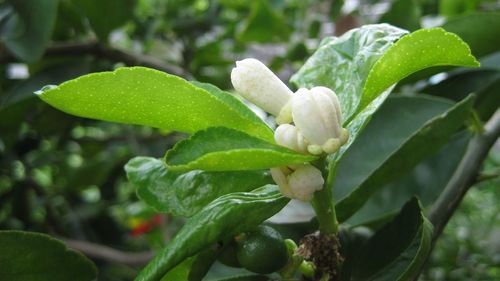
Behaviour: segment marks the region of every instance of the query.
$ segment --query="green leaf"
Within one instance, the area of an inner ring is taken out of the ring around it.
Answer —
[[[225,91],[223,91],[217,87],[213,85],[208,83],[204,83],[193,81],[192,84],[207,91],[211,94],[219,99],[235,110],[246,119],[247,119],[263,126],[267,126],[255,113],[242,102],[237,98],[233,95]]]
[[[212,280],[213,281],[270,281],[274,280],[267,276],[261,275],[244,275],[246,276],[241,276],[229,277],[220,279]]]
[[[349,279],[342,275],[342,280],[363,281],[367,280],[388,281],[404,281],[413,279],[422,267],[431,248],[431,244],[433,228],[431,224],[425,217],[422,212],[420,205],[417,199],[413,197],[402,209],[398,216],[373,235],[366,243],[354,259],[346,262],[345,266],[352,266],[352,275]]]
[[[338,219],[343,222],[362,207],[372,194],[389,182],[403,175],[417,165],[422,160],[436,152],[461,127],[469,116],[474,99],[473,95],[453,106],[448,102],[430,97],[420,96],[411,98],[407,97],[392,98],[374,118],[366,132],[358,139],[350,151],[338,165],[336,182],[334,186],[335,198],[339,199],[336,207]],[[370,161],[365,160],[369,157]]]
[[[490,119],[491,116],[493,116],[500,106],[500,98],[499,100],[498,95],[500,88],[500,79],[496,79],[492,84],[478,92],[478,98],[475,106],[480,118],[485,121]]]
[[[439,12],[441,15],[448,16],[457,15],[469,12],[474,11],[477,9],[481,2],[481,0],[442,0],[440,1],[439,2]]]
[[[496,35],[500,34],[500,13],[496,12],[476,12],[465,15],[449,18],[442,27],[447,31],[455,33],[470,46],[472,52],[475,56],[480,57],[491,53],[500,50],[500,37]]]
[[[212,247],[207,249],[196,255],[186,259],[181,263],[168,272],[168,273],[161,278],[161,281],[201,281],[215,261],[220,250],[216,247]]]
[[[171,213],[176,216],[192,216],[209,203],[220,196],[234,192],[241,192],[254,190],[256,188],[273,182],[268,171],[258,170],[252,171],[230,172],[207,172],[199,170],[191,171],[184,173],[176,173],[167,170],[163,161],[149,157],[137,157],[130,160],[125,167],[128,179],[137,187],[137,193],[138,197],[159,212],[164,212]]]
[[[363,92],[363,86],[372,67],[375,63],[396,40],[407,33],[407,31],[385,24],[379,24],[377,25],[366,25],[348,32],[340,37],[331,37],[324,39],[316,51],[289,81],[298,87],[311,88],[317,86],[324,86],[330,88],[335,91],[339,98],[340,102],[344,121],[352,118],[361,99]]]
[[[420,28],[420,18],[422,13],[418,0],[396,0],[392,2],[391,8],[378,20],[382,23],[387,23],[409,30],[415,30]]]
[[[221,247],[210,247],[197,255],[195,260],[193,263],[188,279],[190,281],[202,281],[205,276],[208,272],[213,264],[215,263],[218,256],[222,249]]]
[[[108,0],[104,1],[98,0],[77,0],[76,2],[86,15],[92,28],[101,41],[107,42],[108,36],[111,31],[121,26],[133,17],[134,8],[137,1],[135,0]]]
[[[194,256],[184,260],[184,261],[176,266],[161,278],[161,281],[185,281],[189,280],[189,275],[191,271],[193,264],[198,256]]]
[[[66,82],[56,87],[47,87],[37,92],[40,98],[51,105],[63,111],[77,116],[107,121],[149,126],[169,130],[173,130],[191,133],[213,126],[224,126],[240,130],[261,138],[272,141],[273,137],[272,131],[263,122],[256,122],[255,118],[248,119],[248,113],[241,113],[240,107],[234,107],[227,102],[228,98],[222,100],[217,96],[201,88],[195,86],[184,79],[155,70],[142,67],[130,67],[128,68],[120,68],[115,71],[90,74]]]
[[[278,12],[270,5],[269,1],[263,0],[258,0],[256,1],[252,1],[251,10],[248,18],[244,21],[242,26],[236,37],[239,40],[243,42],[262,42],[260,43],[279,42],[286,41],[289,37],[290,33],[290,29],[283,15]]]
[[[479,13],[478,12],[450,18],[442,26],[445,30],[457,34],[465,42],[469,45],[473,55],[479,58],[500,50],[500,38],[496,35],[500,33],[500,13],[493,13],[489,12]],[[403,80],[400,84],[414,83],[420,80],[426,79],[436,74],[449,71],[452,67],[441,66],[416,72]],[[480,65],[483,65],[482,60]]]
[[[466,132],[462,132],[456,136],[437,153],[426,159],[420,163],[412,170],[408,173],[384,186],[370,196],[369,200],[346,222],[351,225],[369,224],[372,228],[380,221],[397,213],[400,208],[413,196],[420,198],[421,202],[424,207],[431,205],[442,191],[455,171],[466,150],[467,145],[471,135]]]
[[[239,131],[222,127],[214,127],[198,132],[191,137],[176,144],[173,149],[169,150],[165,157],[165,161],[168,167],[171,171],[184,171],[198,169],[208,171],[230,171],[263,169],[287,165],[300,164],[311,161],[317,158],[309,155],[300,154],[284,147],[261,140]]]
[[[56,22],[57,14],[58,0],[10,0],[9,3],[14,7],[15,15],[5,24],[7,29],[3,34],[5,45],[13,55],[27,62],[33,62],[38,60],[43,54],[50,41],[51,36]]]
[[[0,260],[0,275],[2,280],[29,281],[65,281],[69,280],[82,281],[91,281],[97,279],[97,271],[95,265],[88,259],[80,253],[68,248],[61,242],[47,235],[38,233],[18,231],[0,231],[0,247],[1,251]]]
[[[331,0],[330,11],[330,18],[336,21],[341,14],[342,13],[342,9],[345,3],[345,0],[333,0],[332,2]]]
[[[219,241],[223,241],[235,235],[253,228],[282,209],[288,203],[289,199],[283,197],[276,186],[272,185],[268,185],[248,193],[242,192],[229,194],[218,198],[211,203],[198,213],[189,219],[183,227],[163,250],[144,268],[136,279],[136,281],[154,281],[158,280],[178,264],[187,258],[192,256],[215,243]]]
[[[426,68],[446,65],[457,66],[478,67],[479,63],[471,54],[469,47],[455,34],[447,32],[441,28],[433,28],[419,30],[403,37],[390,48],[385,53],[375,64],[371,70],[366,81],[363,92],[363,96],[357,111],[362,110],[392,85],[411,74]]]

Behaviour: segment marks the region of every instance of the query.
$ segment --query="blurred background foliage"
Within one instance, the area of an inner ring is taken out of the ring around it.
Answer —
[[[424,93],[459,101],[471,92],[476,92],[477,123],[487,120],[499,106],[500,76],[500,0],[486,0],[202,0],[0,0],[0,229],[16,229],[43,232],[59,237],[105,245],[122,251],[124,261],[85,253],[95,257],[100,270],[100,280],[131,280],[145,259],[135,260],[125,253],[137,251],[149,258],[148,250],[160,248],[175,232],[183,220],[163,214],[159,215],[136,198],[134,187],[124,178],[123,165],[135,155],[160,156],[184,135],[141,127],[107,123],[74,117],[55,110],[37,99],[33,92],[46,85],[60,83],[87,73],[109,70],[125,65],[142,65],[158,69],[190,79],[212,83],[224,89],[230,89],[229,73],[236,60],[254,56],[265,62],[285,81],[298,69],[326,36],[340,35],[348,30],[364,24],[385,22],[410,30],[426,27],[440,26],[463,37],[483,65],[476,69],[452,69],[435,69],[414,74],[398,85],[394,95]],[[488,159],[483,182],[471,189],[440,240],[420,280],[500,280],[500,185],[498,174],[500,155],[498,146]],[[442,188],[460,157],[467,137],[457,136],[457,140],[417,167],[397,184]],[[432,174],[432,167],[442,172]]]

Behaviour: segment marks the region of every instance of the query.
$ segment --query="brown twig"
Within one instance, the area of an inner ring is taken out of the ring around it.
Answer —
[[[126,252],[114,249],[110,247],[106,246],[85,241],[75,240],[66,238],[56,237],[60,240],[67,244],[69,247],[79,251],[91,258],[104,260],[110,262],[133,266],[138,266],[146,264],[155,254],[151,251],[147,251],[134,253]]]
[[[89,42],[87,43],[61,43],[55,44],[47,49],[44,54],[44,57],[65,56],[74,56],[91,55],[100,58],[107,59],[114,62],[121,62],[128,66],[143,66],[152,68],[186,78],[191,78],[189,74],[181,68],[167,63],[154,57],[138,54],[131,54],[122,50],[103,45],[97,42]],[[0,54],[0,64],[10,62],[16,62],[20,60],[8,53],[4,52]]]

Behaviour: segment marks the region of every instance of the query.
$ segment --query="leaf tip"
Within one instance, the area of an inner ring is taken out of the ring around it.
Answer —
[[[43,86],[40,90],[34,92],[34,94],[38,96],[42,96],[45,93],[49,91],[57,88],[59,86],[53,85],[45,85],[47,86]]]

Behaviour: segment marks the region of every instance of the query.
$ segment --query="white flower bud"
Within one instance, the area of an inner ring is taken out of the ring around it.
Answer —
[[[309,164],[305,164],[298,167],[293,171],[287,167],[272,168],[271,173],[273,178],[278,185],[283,195],[290,198],[305,201],[309,201],[312,199],[314,192],[323,189],[324,180],[320,170]]]
[[[292,102],[292,110],[293,120],[297,128],[302,134],[308,143],[308,150],[311,154],[332,153],[338,150],[338,148],[346,142],[348,138],[348,133],[346,129],[342,128],[342,119],[340,105],[334,92],[327,88],[323,87],[315,87],[309,90],[302,88],[295,93]]]
[[[284,146],[292,150],[302,153],[307,153],[307,144],[303,136],[297,129],[295,126],[288,124],[281,125],[275,130],[274,137],[277,144]]]
[[[261,62],[255,59],[251,58],[236,62],[236,66],[231,73],[231,80],[234,87],[243,97],[261,108],[265,111],[275,116],[279,115],[281,110],[289,101],[293,93],[276,75]]]
[[[293,198],[293,195],[288,185],[288,181],[287,177],[292,173],[292,170],[287,167],[274,167],[276,168],[271,168],[271,175],[276,184],[278,184],[280,191],[284,196],[289,198]]]

